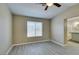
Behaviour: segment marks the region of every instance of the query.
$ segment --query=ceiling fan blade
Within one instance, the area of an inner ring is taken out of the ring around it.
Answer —
[[[45,8],[45,12],[48,8],[48,7],[47,5]]]
[[[58,7],[60,7],[62,6],[58,3],[54,3],[52,4]]]

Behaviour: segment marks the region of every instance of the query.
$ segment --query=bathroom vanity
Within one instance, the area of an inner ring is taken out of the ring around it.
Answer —
[[[72,40],[78,42],[79,42],[79,32],[73,32],[71,33],[72,37]]]

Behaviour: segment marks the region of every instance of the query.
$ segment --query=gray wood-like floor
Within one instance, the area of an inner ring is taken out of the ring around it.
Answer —
[[[41,43],[37,43],[29,44],[21,45],[13,47],[13,48],[9,54],[10,55],[79,55],[79,44],[74,44],[71,42],[70,41],[66,47],[64,47],[60,46],[51,42],[39,42]],[[74,46],[77,45],[77,47]],[[73,46],[72,47],[72,45],[73,45]]]

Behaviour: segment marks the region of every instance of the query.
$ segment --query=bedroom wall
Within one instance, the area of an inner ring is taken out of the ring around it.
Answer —
[[[68,9],[56,16],[57,17],[52,18],[51,23],[51,40],[62,45],[64,45],[65,41],[66,40],[64,40],[66,36],[64,36],[65,32],[66,31],[63,31],[67,29],[64,29],[64,23],[65,25],[64,20],[68,20],[67,19],[72,17],[79,16],[79,4],[78,4],[74,6],[72,6],[72,7]]]
[[[10,11],[9,12],[8,8],[6,4],[0,4],[0,54],[6,54],[9,48],[11,47],[12,43],[12,17]]]
[[[49,30],[50,26],[50,21],[45,19],[35,18],[31,17],[19,16],[15,15],[14,17],[13,15],[13,29],[14,27],[13,32],[13,44],[18,44],[22,43],[33,42],[46,40],[50,40],[50,28]],[[27,31],[26,33],[27,29],[26,31],[27,27],[27,26],[26,22],[29,20],[34,21],[43,22],[43,30],[44,32],[42,37],[35,37],[37,38],[33,37],[29,38],[27,36]]]

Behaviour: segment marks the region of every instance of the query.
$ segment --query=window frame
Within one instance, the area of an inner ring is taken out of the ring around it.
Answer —
[[[26,26],[26,30],[27,36],[28,38],[35,37],[43,37],[43,22],[39,21],[27,21],[27,23],[30,22],[41,23],[42,25],[42,30],[41,28],[42,32],[41,36],[36,36],[36,28],[35,29],[35,36],[28,36],[28,31],[27,33],[28,29],[27,31],[28,25]],[[36,27],[36,25],[34,26]]]

